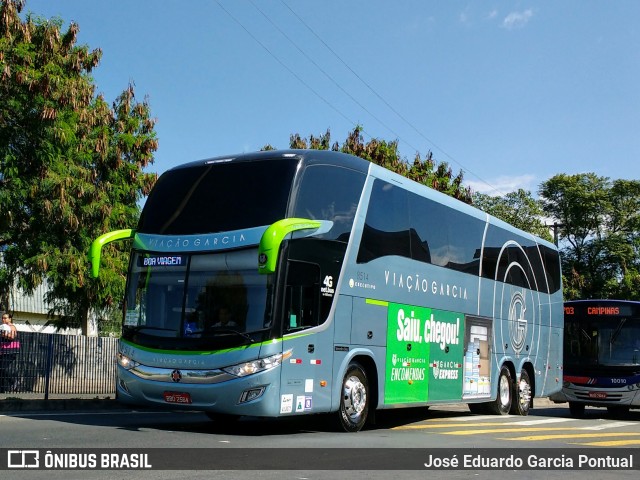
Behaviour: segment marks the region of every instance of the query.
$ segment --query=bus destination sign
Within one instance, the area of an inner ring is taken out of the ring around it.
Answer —
[[[589,316],[630,316],[632,313],[631,308],[626,306],[611,306],[603,305],[599,306],[590,305],[582,308],[578,306],[564,306],[564,315],[572,315],[581,314]]]
[[[142,257],[138,257],[139,267],[152,267],[161,266],[165,267],[182,266],[186,265],[186,259],[181,255],[149,255]]]

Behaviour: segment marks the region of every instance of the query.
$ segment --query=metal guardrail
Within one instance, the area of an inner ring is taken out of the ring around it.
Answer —
[[[42,394],[47,400],[50,394],[115,394],[116,368],[115,359],[117,351],[118,339],[110,337],[95,337],[27,332],[19,332],[20,351],[11,358],[0,359],[0,387],[7,396],[13,393]]]

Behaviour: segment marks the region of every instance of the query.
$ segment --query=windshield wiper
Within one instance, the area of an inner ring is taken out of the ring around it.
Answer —
[[[610,345],[613,345],[615,342],[622,329],[622,328],[626,322],[627,318],[623,318],[620,322],[615,331],[612,333],[610,341]]]
[[[290,333],[307,329],[311,328],[308,326],[303,325],[301,326],[295,327],[291,327],[286,329],[286,333]]]
[[[215,333],[229,333],[234,335],[239,336],[245,339],[250,343],[254,343],[254,341],[252,337],[248,334],[231,328],[225,327],[213,327],[209,330]]]
[[[131,329],[135,332],[139,332],[144,329],[162,331],[170,331],[175,332],[175,329],[171,328],[158,327],[142,325],[139,325],[135,327],[131,326],[126,327]]]

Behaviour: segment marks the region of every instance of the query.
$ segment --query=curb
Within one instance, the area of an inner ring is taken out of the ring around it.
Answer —
[[[30,399],[29,400],[8,398],[0,401],[0,412],[6,413],[13,412],[30,412],[53,411],[67,410],[68,411],[99,410],[111,410],[125,408],[114,399],[51,399],[47,400],[41,399],[34,400]]]

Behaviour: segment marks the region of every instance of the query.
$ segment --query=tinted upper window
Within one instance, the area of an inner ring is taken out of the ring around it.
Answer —
[[[532,239],[519,236],[501,228],[492,225],[488,229],[483,256],[482,276],[489,279],[506,282],[517,286],[550,293],[558,291],[561,285],[559,259],[557,251],[547,247],[536,244]]]
[[[297,194],[293,216],[317,220],[329,220],[333,222],[333,228],[321,238],[336,240],[347,241],[352,227],[365,179],[365,174],[345,168],[327,165],[312,165],[305,169]]]
[[[239,162],[221,163],[174,169],[165,173],[159,178],[144,207],[138,229],[139,233],[168,234],[190,234],[211,233],[235,230],[271,224],[286,217],[287,204],[297,163],[290,159],[278,160],[269,161]]]
[[[394,255],[411,258],[411,231],[409,223],[409,216],[407,192],[399,187],[376,179],[374,183],[367,209],[367,214],[357,261],[359,263],[365,263],[380,257]]]
[[[558,252],[555,250],[546,246],[540,246],[541,255],[545,271],[547,275],[547,279],[549,283],[549,289],[552,293],[561,289],[561,273],[560,258]]]
[[[481,220],[450,207],[409,192],[411,226],[416,230],[416,235],[412,237],[412,251],[414,259],[423,260],[416,256],[415,238],[419,241],[421,250],[428,252],[430,259],[424,260],[436,265],[477,275],[479,271],[479,260],[485,223]]]
[[[480,254],[482,250],[485,222],[481,219],[380,180],[374,181],[357,259],[357,263],[365,263],[380,257],[396,255],[476,275],[480,272]],[[483,253],[482,276],[487,278],[530,289],[553,293],[561,288],[559,256],[554,249],[537,244],[534,240],[491,225],[488,230]]]
[[[479,253],[481,248],[484,223],[480,220],[441,204],[380,180],[375,180],[371,194],[357,262],[364,263],[387,255],[397,255],[477,275],[479,266]]]

